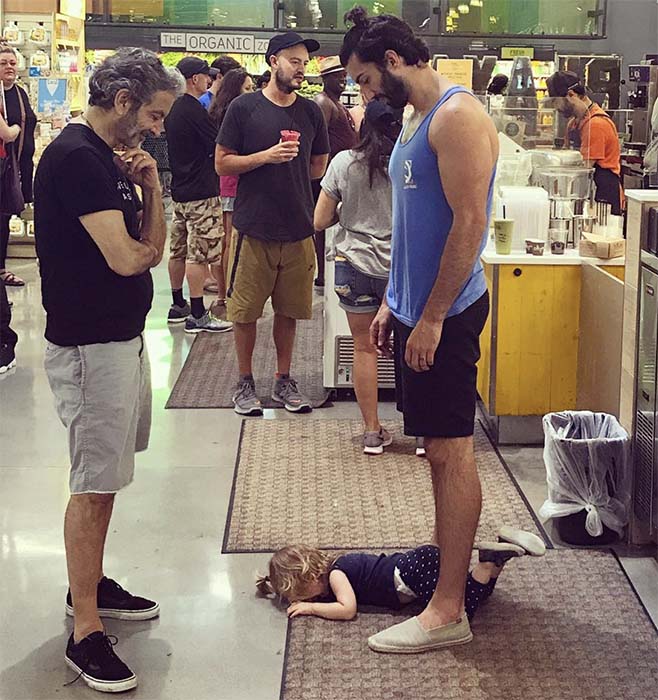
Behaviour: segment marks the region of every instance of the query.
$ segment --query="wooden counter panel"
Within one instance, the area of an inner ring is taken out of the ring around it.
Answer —
[[[578,349],[579,304],[581,280],[581,266],[520,266],[499,266],[498,294],[497,339],[495,365],[496,397],[494,410],[496,415],[542,415],[550,411],[573,409],[576,404],[576,368]]]

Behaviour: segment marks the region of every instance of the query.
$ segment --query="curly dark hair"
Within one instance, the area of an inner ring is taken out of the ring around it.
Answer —
[[[239,68],[228,71],[224,76],[220,88],[217,94],[213,99],[209,109],[209,115],[214,124],[219,128],[232,101],[241,94],[242,87],[249,74],[244,68]]]
[[[393,15],[385,14],[369,17],[365,8],[359,5],[345,14],[344,19],[345,23],[351,22],[353,26],[346,32],[340,52],[341,65],[346,66],[353,53],[363,62],[373,62],[381,66],[384,62],[384,57],[387,50],[394,51],[403,58],[408,65],[416,65],[420,63],[428,63],[431,59],[429,48],[423,40],[415,36],[411,26],[399,18]]]
[[[129,90],[133,109],[137,109],[141,106],[151,101],[156,92],[165,91],[180,94],[182,90],[181,80],[173,71],[165,68],[155,53],[144,49],[127,47],[118,49],[115,53],[104,60],[94,71],[89,80],[89,104],[108,110],[112,108],[117,93],[122,89]]]

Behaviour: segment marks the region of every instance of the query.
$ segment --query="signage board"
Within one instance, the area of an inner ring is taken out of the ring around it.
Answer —
[[[265,55],[269,39],[256,37],[252,34],[239,34],[215,33],[163,32],[160,36],[160,44],[161,48],[175,49],[193,52],[261,54]]]
[[[436,70],[444,77],[448,80],[454,83],[465,87],[472,90],[473,68],[473,61],[470,59],[438,59],[436,62]]]
[[[534,51],[535,51],[533,47],[501,47],[501,59],[506,60],[513,59],[519,57],[528,57],[534,60]]]

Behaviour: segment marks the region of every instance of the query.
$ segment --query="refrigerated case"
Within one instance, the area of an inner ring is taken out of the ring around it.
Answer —
[[[329,254],[325,264],[324,326],[323,376],[325,388],[340,390],[352,388],[354,383],[352,377],[354,357],[354,345],[345,311],[338,305],[338,298],[334,290],[334,262],[331,247],[332,236],[327,235],[327,247]],[[378,387],[384,389],[395,389],[395,375],[393,360],[378,358]]]

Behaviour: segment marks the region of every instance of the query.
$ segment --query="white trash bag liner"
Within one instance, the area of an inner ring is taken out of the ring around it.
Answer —
[[[544,458],[547,473],[548,497],[538,513],[543,520],[570,515],[583,510],[587,510],[586,529],[591,537],[603,535],[603,524],[621,535],[628,522],[631,496],[631,469],[629,436],[614,416],[586,411],[565,411],[544,416],[543,423],[545,437]]]

